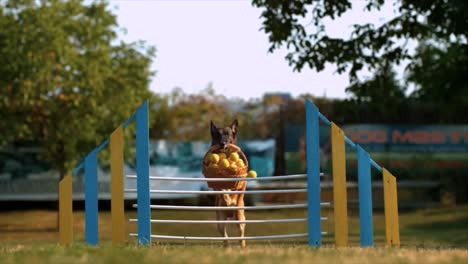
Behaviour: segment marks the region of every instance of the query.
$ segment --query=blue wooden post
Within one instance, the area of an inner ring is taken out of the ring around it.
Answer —
[[[321,226],[320,187],[320,179],[319,134],[319,128],[318,109],[313,103],[306,99],[306,143],[307,173],[307,186],[308,190],[307,194],[308,204],[308,236],[309,246],[316,247],[321,246]]]
[[[358,163],[358,179],[359,201],[360,232],[360,236],[361,246],[366,247],[373,246],[373,232],[372,209],[371,168],[370,159],[369,155],[361,146],[357,145]]]
[[[148,116],[148,104],[146,100],[137,110],[136,115],[136,161],[137,169],[136,167],[137,179],[137,201],[138,205],[137,209],[138,221],[138,242],[143,245],[148,245],[151,243],[150,202],[149,171],[149,139]]]
[[[86,156],[84,163],[84,169],[85,177],[84,181],[85,203],[85,240],[87,244],[94,245],[98,245],[98,191],[97,168],[97,150],[95,149]]]

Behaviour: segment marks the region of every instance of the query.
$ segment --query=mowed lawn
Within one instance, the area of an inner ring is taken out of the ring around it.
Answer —
[[[322,223],[323,230],[331,233],[323,238],[323,247],[319,249],[312,249],[307,246],[306,239],[289,239],[265,241],[247,241],[248,248],[242,251],[235,241],[230,241],[230,248],[224,248],[221,241],[198,242],[188,241],[154,241],[151,247],[137,246],[135,238],[130,238],[125,245],[114,247],[110,245],[110,212],[101,212],[99,216],[99,233],[100,245],[96,247],[84,245],[84,215],[82,211],[74,212],[75,245],[64,247],[57,245],[58,235],[56,231],[57,215],[55,211],[37,210],[0,212],[0,263],[157,263],[314,263],[468,263],[468,205],[452,208],[429,209],[400,213],[400,230],[402,247],[398,248],[385,248],[384,225],[384,216],[379,212],[374,213],[375,248],[359,249],[359,222],[356,211],[349,211],[350,233],[350,248],[336,250],[333,246],[333,216],[331,211],[323,211],[323,216],[329,217],[331,221]],[[195,236],[218,236],[215,224],[152,224],[152,232],[156,234]],[[274,224],[248,224],[246,232],[248,236],[296,233],[306,233],[306,223],[276,223]],[[214,219],[214,212],[168,211],[152,211],[153,218],[166,219]],[[306,210],[285,210],[283,211],[247,211],[247,219],[293,218],[306,216]],[[136,224],[130,222],[126,227],[127,232],[136,232]],[[137,212],[128,210],[126,214],[128,218],[134,218]],[[230,225],[229,232],[231,236],[237,236],[235,228]]]

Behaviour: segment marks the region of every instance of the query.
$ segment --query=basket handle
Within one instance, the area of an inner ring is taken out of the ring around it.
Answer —
[[[244,163],[247,167],[248,169],[249,163],[248,165],[248,161],[245,155],[242,151],[239,151],[239,152],[241,156],[242,159],[243,157]]]
[[[249,166],[248,161],[245,155],[238,146],[233,144],[228,144],[227,147],[236,152],[240,153],[241,157],[244,161],[244,163],[247,167]]]

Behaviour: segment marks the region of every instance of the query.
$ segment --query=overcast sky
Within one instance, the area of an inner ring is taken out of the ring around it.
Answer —
[[[253,97],[260,97],[266,92],[289,92],[294,96],[305,93],[336,98],[344,98],[348,79],[347,74],[339,75],[335,72],[335,67],[330,66],[320,73],[307,68],[299,73],[294,73],[284,58],[286,50],[268,54],[269,45],[267,35],[260,30],[262,20],[260,18],[261,10],[251,6],[251,1],[161,1],[157,0],[131,1],[114,0],[110,1],[113,12],[117,15],[119,25],[127,30],[127,34],[121,37],[126,41],[144,40],[157,48],[157,56],[151,68],[157,72],[151,83],[151,91],[167,93],[178,86],[188,93],[198,92],[206,87],[212,81],[215,91],[229,97],[242,97],[246,99]],[[355,0],[353,4],[353,10],[337,21],[327,21],[327,32],[334,36],[349,36],[352,23],[373,22],[379,24],[393,17],[395,8],[392,2],[386,4],[380,12],[367,13],[362,11],[366,1]]]

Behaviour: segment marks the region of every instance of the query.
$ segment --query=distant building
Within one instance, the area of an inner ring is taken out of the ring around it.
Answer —
[[[281,105],[286,103],[292,99],[292,95],[290,93],[282,92],[276,92],[272,93],[265,93],[264,97],[265,101],[266,101],[271,104]]]

